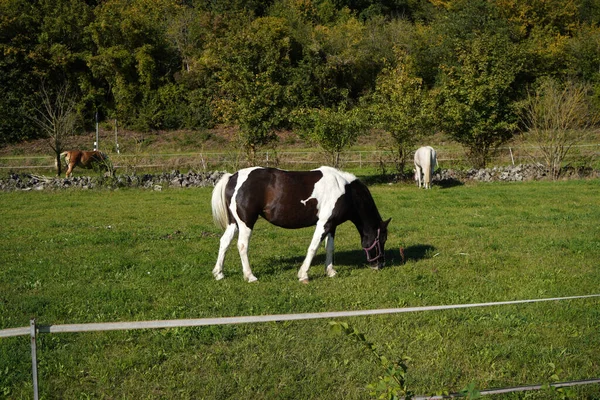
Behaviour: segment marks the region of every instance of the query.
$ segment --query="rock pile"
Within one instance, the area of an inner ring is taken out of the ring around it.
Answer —
[[[492,182],[496,181],[509,182],[529,181],[536,180],[552,179],[552,173],[545,166],[530,164],[521,164],[512,166],[496,167],[484,169],[471,169],[464,171],[449,169],[437,171],[432,180],[440,183],[470,181]],[[600,177],[600,171],[595,171],[590,168],[567,168],[562,171],[560,176],[567,179],[571,178]]]
[[[220,171],[212,172],[195,172],[191,171],[184,174],[176,170],[168,173],[136,175],[138,174],[96,177],[78,176],[67,178],[38,176],[29,174],[11,174],[5,179],[0,179],[0,191],[26,190],[65,189],[71,188],[86,189],[101,187],[112,189],[131,187],[138,187],[161,191],[163,187],[196,187],[213,186],[224,173]],[[491,182],[496,181],[512,182],[551,179],[551,174],[546,168],[536,165],[515,165],[517,166],[496,167],[485,169],[473,169],[465,170],[445,169],[437,171],[433,178],[433,182],[441,185],[451,186],[467,181]],[[561,176],[567,179],[574,178],[593,177],[600,178],[600,171],[589,169],[577,169],[571,168],[562,171]]]
[[[455,170],[451,169],[441,170],[436,173],[433,180],[441,182],[453,180],[456,181],[462,181],[471,180],[485,182],[501,181],[508,182],[540,180],[545,179],[551,176],[550,172],[544,167],[536,165],[517,165],[513,166],[497,167],[482,169],[471,169],[464,171]]]
[[[113,176],[107,175],[100,177],[77,176],[66,178],[41,176],[29,174],[10,174],[7,179],[0,179],[0,190],[6,191],[17,190],[35,190],[76,188],[81,189],[90,189],[100,187],[104,187],[113,189],[117,188],[134,187],[148,188],[155,190],[161,190],[164,186],[175,187],[196,187],[213,186],[224,173],[219,171],[213,172],[202,172],[200,173],[191,171],[184,174],[177,171],[173,171],[169,173],[136,175],[138,174],[126,175],[119,175]]]

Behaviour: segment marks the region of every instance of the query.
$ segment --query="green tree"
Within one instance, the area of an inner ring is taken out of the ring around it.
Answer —
[[[36,103],[36,94],[40,80],[45,81],[48,87],[60,86],[64,80],[75,82],[83,80],[88,71],[84,61],[87,48],[85,30],[92,17],[91,9],[84,1],[78,0],[11,0],[0,2],[0,79],[0,113],[2,120],[0,127],[0,145],[21,140],[39,137],[39,130],[29,123],[29,117],[36,112],[31,106]]]
[[[177,0],[160,0],[156,1],[142,0],[110,0],[100,4],[95,10],[95,21],[88,26],[87,30],[95,47],[95,51],[87,60],[94,77],[104,85],[112,103],[111,108],[124,125],[144,130],[153,129],[162,127],[163,122],[155,112],[161,103],[157,89],[173,79],[172,71],[178,71],[181,64],[179,55],[166,34],[170,18],[174,16],[179,8]]]
[[[222,69],[219,73],[219,80],[223,106],[221,110],[227,119],[237,123],[240,128],[240,136],[241,144],[247,152],[250,162],[254,164],[257,148],[274,143],[277,137],[275,131],[286,119],[287,110],[286,93],[287,78],[290,67],[290,50],[292,43],[285,20],[273,17],[262,17],[254,20],[248,25],[233,33],[221,55]]]
[[[395,144],[396,160],[398,172],[402,173],[408,158],[416,143],[425,137],[433,134],[433,119],[431,98],[421,79],[415,75],[414,62],[410,56],[400,54],[396,66],[383,71],[378,78],[377,87],[370,101],[371,118],[377,127],[390,134]]]
[[[448,11],[440,16],[434,23],[433,30],[441,39],[435,48],[439,62],[439,70],[435,90],[435,101],[437,122],[440,128],[453,139],[464,146],[473,165],[477,167],[484,167],[497,147],[511,138],[517,126],[517,113],[516,102],[519,98],[519,84],[524,62],[521,48],[517,44],[517,38],[507,21],[501,18],[499,11],[493,3],[485,0],[459,0],[453,3]]]
[[[290,28],[290,35],[296,44],[290,55],[293,67],[289,76],[288,91],[290,100],[298,107],[334,107],[346,100],[356,104],[360,97],[374,88],[376,77],[383,67],[387,58],[393,57],[393,44],[404,37],[396,29],[389,29],[390,24],[382,17],[375,17],[364,21],[360,19],[348,8],[335,8],[332,1],[282,0],[273,6],[270,13],[286,20]]]
[[[568,47],[570,66],[570,75],[578,77],[580,79],[600,85],[600,26],[581,25],[574,36],[569,40]],[[596,94],[600,97],[600,93]]]
[[[497,147],[511,139],[517,127],[517,93],[513,86],[521,65],[518,49],[503,36],[486,35],[467,42],[458,48],[458,66],[442,66],[443,75],[441,85],[436,92],[436,107],[439,125],[450,137],[464,146],[467,150],[467,154],[475,167],[484,167]]]
[[[298,113],[297,120],[301,135],[308,140],[322,148],[328,155],[332,166],[339,167],[341,155],[344,150],[355,143],[357,138],[365,133],[368,127],[365,122],[364,113],[358,108],[348,109],[343,105],[338,108],[328,108],[304,110]]]

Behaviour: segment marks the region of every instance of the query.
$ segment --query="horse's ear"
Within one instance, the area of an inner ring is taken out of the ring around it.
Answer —
[[[391,221],[392,218],[387,219],[389,220],[383,221],[382,220],[381,227],[387,229],[387,227]]]

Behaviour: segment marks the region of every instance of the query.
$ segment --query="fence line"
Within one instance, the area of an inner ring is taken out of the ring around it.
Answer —
[[[122,330],[147,329],[202,326],[215,325],[225,325],[251,323],[292,321],[302,320],[339,318],[404,313],[458,309],[504,305],[509,305],[590,298],[600,297],[600,293],[576,296],[547,298],[479,303],[412,307],[329,312],[294,314],[283,314],[256,316],[245,316],[210,318],[192,319],[161,320],[76,324],[50,325],[45,326],[41,325],[37,327],[39,333],[65,333]],[[20,336],[29,335],[29,327],[0,330],[0,337]]]
[[[196,152],[164,153],[147,153],[113,154],[116,167],[146,168],[167,167],[193,166],[199,163],[217,165],[237,162],[242,153],[233,150],[229,152],[200,151]],[[291,150],[258,151],[259,164],[273,165],[277,164],[286,165],[320,165],[326,162],[326,154],[322,151]],[[394,164],[394,150],[350,150],[342,152],[342,164],[371,165],[389,165]],[[492,156],[491,159],[509,163],[522,162],[532,157],[528,150],[539,150],[537,146],[531,145],[527,146],[521,146],[499,147],[497,155]],[[11,161],[16,162],[20,160],[51,160],[53,156],[6,156],[0,158],[0,169],[53,169],[55,165],[5,165]],[[464,150],[458,147],[438,150],[439,163],[465,161]],[[582,144],[571,146],[575,148],[586,149],[586,156],[597,156],[600,144]],[[127,163],[133,159],[133,165],[118,165],[118,159]],[[165,163],[155,162],[162,159],[166,162],[175,159],[176,165]],[[184,161],[176,158],[193,158],[193,161]],[[143,164],[135,165],[136,159]],[[275,154],[275,159],[271,156]]]
[[[478,391],[482,396],[487,395],[494,395],[537,390],[543,389],[545,385],[528,385],[526,386],[511,387],[496,389],[490,389]],[[574,381],[550,383],[547,386],[557,388],[570,387],[582,385],[600,383],[600,378],[596,379],[580,380]],[[413,397],[414,400],[437,400],[451,398],[465,397],[465,395],[461,393],[456,393],[452,394],[446,395],[420,396]]]
[[[349,311],[291,314],[284,314],[257,316],[245,316],[195,319],[162,320],[127,322],[47,325],[37,326],[34,319],[30,320],[30,325],[26,327],[4,329],[0,331],[0,337],[9,337],[29,335],[31,340],[31,350],[33,393],[34,400],[39,400],[39,394],[37,364],[37,333],[67,333],[101,331],[166,328],[253,323],[264,322],[274,322],[337,318],[419,312],[494,306],[580,299],[599,298],[600,294],[547,298],[478,303],[412,307]],[[539,390],[542,385],[535,385],[484,391],[480,394],[494,394],[528,390]],[[557,387],[599,383],[600,379],[591,379],[553,385]],[[422,399],[441,397],[420,397]],[[458,394],[450,397],[460,397]]]

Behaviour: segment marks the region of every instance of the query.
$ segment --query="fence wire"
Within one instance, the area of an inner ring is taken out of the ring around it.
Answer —
[[[37,333],[65,333],[144,329],[223,325],[306,320],[313,319],[325,319],[390,314],[419,312],[494,306],[583,299],[598,298],[600,294],[587,295],[534,299],[479,303],[412,307],[347,311],[294,314],[285,314],[258,316],[245,316],[195,319],[165,320],[99,323],[48,325],[36,325],[34,318],[30,322],[30,326],[0,330],[0,338],[29,335],[31,339],[31,346],[33,393],[34,400],[39,399],[37,364]],[[543,389],[543,385],[532,385],[508,388],[484,390],[479,393],[485,395],[499,394]],[[556,387],[565,387],[600,383],[600,378],[586,380],[557,383],[550,385]],[[464,397],[459,393],[446,396],[418,396],[417,399],[437,399],[457,397]]]

